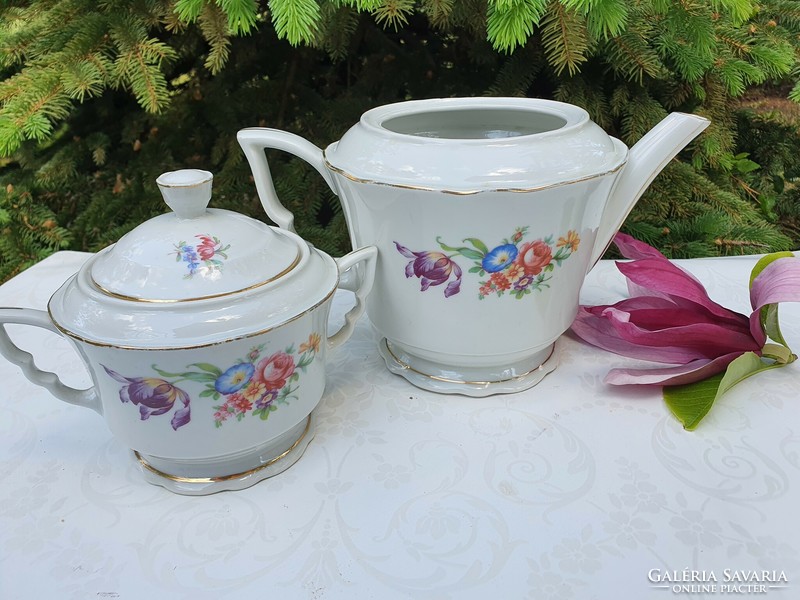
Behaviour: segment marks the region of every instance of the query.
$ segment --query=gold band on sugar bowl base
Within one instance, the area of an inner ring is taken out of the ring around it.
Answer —
[[[310,414],[306,419],[306,423],[305,427],[297,439],[293,442],[291,446],[281,453],[268,461],[254,468],[241,472],[222,476],[210,477],[188,477],[175,475],[164,472],[150,464],[140,453],[134,450],[133,452],[140,466],[153,474],[165,479],[176,482],[190,484],[205,484],[216,483],[240,479],[256,474],[273,465],[285,458],[295,450],[303,441],[309,433],[311,429],[312,418]]]

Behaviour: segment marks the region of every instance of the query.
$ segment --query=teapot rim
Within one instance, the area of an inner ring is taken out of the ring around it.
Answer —
[[[621,158],[611,167],[602,171],[592,173],[572,179],[551,182],[528,186],[483,188],[454,189],[448,186],[417,185],[410,183],[387,181],[382,181],[377,179],[359,176],[333,164],[329,157],[329,153],[334,151],[338,142],[334,142],[322,151],[323,164],[326,168],[352,182],[362,184],[376,185],[407,190],[442,193],[447,195],[466,196],[487,193],[530,193],[582,182],[609,175],[619,172],[628,163],[629,149],[625,144],[616,138],[611,137],[618,154]]]
[[[500,141],[523,142],[573,133],[591,120],[587,111],[579,106],[558,101],[538,98],[492,97],[457,97],[455,98],[438,98],[404,101],[378,106],[364,112],[360,118],[361,125],[374,133],[407,142],[416,141],[428,144],[450,144],[483,145]],[[383,125],[391,120],[401,117],[455,110],[514,111],[543,114],[562,119],[565,123],[558,127],[539,132],[523,133],[505,138],[497,138],[477,137],[473,138],[451,137],[430,137],[417,134],[400,132]]]

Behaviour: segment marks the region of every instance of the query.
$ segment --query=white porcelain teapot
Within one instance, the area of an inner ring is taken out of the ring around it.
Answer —
[[[293,230],[293,217],[277,199],[263,149],[274,148],[292,153],[312,164],[342,201],[353,247],[376,245],[379,255],[375,285],[367,300],[367,315],[383,338],[378,347],[389,369],[425,389],[478,396],[522,390],[533,385],[555,367],[554,342],[569,327],[577,312],[579,292],[586,273],[598,260],[642,193],[665,164],[709,124],[702,116],[671,113],[630,150],[593,123],[584,109],[559,102],[521,98],[459,98],[402,102],[369,110],[341,139],[322,150],[298,136],[273,129],[253,128],[239,131],[238,138],[253,171],[261,201],[270,217],[284,229]]]
[[[294,464],[314,435],[313,412],[324,392],[326,350],[346,341],[364,308],[363,301],[372,284],[376,252],[374,247],[363,248],[335,261],[294,234],[230,211],[206,208],[211,197],[212,173],[196,170],[183,170],[163,174],[157,181],[171,212],[152,218],[94,256],[50,298],[47,311],[0,307],[0,353],[23,369],[25,375],[63,401],[93,409],[102,415],[114,435],[132,450],[147,480],[178,493],[196,495],[246,487]],[[54,374],[38,370],[31,355],[14,345],[3,326],[10,323],[32,325],[60,333],[72,343],[89,370],[94,386],[83,391],[66,387]],[[339,286],[355,291],[356,301],[339,332],[326,335],[332,296]],[[358,286],[340,285],[340,275],[357,264],[365,275]]]

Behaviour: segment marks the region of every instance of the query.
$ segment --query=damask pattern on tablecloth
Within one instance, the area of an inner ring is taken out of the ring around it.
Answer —
[[[648,571],[748,569],[783,570],[788,578],[788,595],[772,589],[766,598],[789,598],[800,586],[800,520],[795,518],[800,471],[800,432],[796,428],[800,379],[794,367],[771,372],[733,390],[694,433],[686,433],[668,414],[656,390],[613,389],[601,383],[605,371],[628,360],[596,351],[567,336],[559,341],[560,367],[529,392],[486,398],[441,396],[419,390],[387,371],[374,349],[378,340],[365,318],[346,345],[329,355],[327,389],[319,408],[317,435],[296,466],[247,490],[198,498],[180,497],[144,482],[128,451],[109,432],[97,414],[60,403],[22,379],[15,367],[0,365],[5,391],[0,392],[0,596],[84,598],[353,598],[464,600],[493,597],[543,599],[688,597],[653,587]],[[0,301],[42,306],[57,281],[41,282],[78,262],[80,255],[57,256],[0,289]],[[732,306],[748,301],[739,291],[752,259],[689,262],[717,298]],[[600,264],[583,289],[596,303],[612,301],[626,289],[611,265]],[[82,369],[71,348],[30,335],[31,351],[59,357],[61,371]],[[786,337],[800,341],[796,306],[783,311]],[[331,328],[347,309],[347,294],[336,296]]]

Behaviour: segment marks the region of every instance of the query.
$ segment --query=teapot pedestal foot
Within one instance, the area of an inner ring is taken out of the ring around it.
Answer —
[[[468,369],[452,367],[414,356],[397,345],[383,337],[379,343],[379,353],[383,358],[389,371],[404,378],[416,387],[437,393],[458,394],[474,397],[485,397],[490,395],[520,392],[536,385],[549,373],[555,369],[558,363],[558,350],[555,342],[531,360],[520,362],[502,369],[502,374],[487,374],[488,369]]]
[[[206,495],[219,492],[244,489],[286,470],[300,459],[315,433],[316,415],[315,411],[297,425],[278,438],[263,445],[238,454],[214,459],[187,460],[167,459],[150,456],[134,451],[133,456],[148,483],[161,486],[172,492],[184,495]]]

